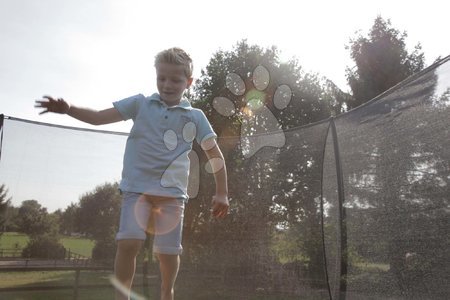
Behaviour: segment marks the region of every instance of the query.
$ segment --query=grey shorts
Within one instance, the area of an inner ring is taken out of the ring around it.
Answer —
[[[182,253],[182,247],[181,243],[185,201],[183,198],[172,198],[152,196],[129,192],[123,192],[123,197],[121,210],[119,230],[116,236],[116,240],[133,239],[146,240],[147,233],[154,235],[153,248],[153,252],[157,253],[166,254],[178,255]]]

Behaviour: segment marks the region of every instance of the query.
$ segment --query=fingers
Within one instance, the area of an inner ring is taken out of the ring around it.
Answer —
[[[229,204],[227,199],[224,201],[218,201],[213,198],[213,205],[211,213],[213,217],[218,218],[223,218],[227,216],[229,209]]]
[[[39,115],[41,115],[49,112],[49,101],[37,100],[36,99],[34,107],[37,108],[42,108],[46,109],[40,112],[39,111]]]
[[[214,205],[212,211],[212,216],[216,218],[225,218],[228,213],[228,206],[218,205]]]
[[[35,107],[49,107],[49,106],[54,104],[58,101],[56,100],[50,96],[43,96],[42,98],[48,100],[37,100],[35,101],[36,105]]]
[[[44,98],[48,100],[35,100],[35,107],[38,108],[48,108],[51,104],[56,102],[56,100],[50,96],[46,96],[46,95],[41,98],[45,99]]]
[[[40,108],[47,107],[49,103],[48,101],[36,100],[35,102],[35,106],[33,107]]]
[[[41,115],[49,112],[48,105],[48,101],[36,100],[35,103],[34,107],[37,108],[44,108],[46,109],[40,112],[39,111],[39,115]]]
[[[44,108],[45,110],[39,113],[40,115],[49,112],[59,113],[64,114],[62,113],[67,113],[69,105],[65,102],[63,98],[58,98],[56,99],[50,96],[46,95],[44,95],[42,100],[36,100],[35,103],[35,108]]]
[[[51,102],[56,102],[56,101],[53,97],[46,95],[44,95],[43,98],[45,98],[49,100]],[[61,99],[60,97],[59,99]]]

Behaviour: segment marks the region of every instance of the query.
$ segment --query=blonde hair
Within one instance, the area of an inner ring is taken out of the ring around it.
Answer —
[[[191,78],[193,73],[193,63],[191,57],[183,50],[180,48],[174,47],[162,51],[158,53],[155,57],[155,66],[160,63],[168,63],[173,64],[180,65],[184,66],[184,72],[187,78]]]

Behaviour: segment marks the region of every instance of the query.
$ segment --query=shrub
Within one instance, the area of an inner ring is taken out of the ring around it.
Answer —
[[[22,257],[27,258],[57,259],[64,259],[66,250],[62,244],[54,237],[46,235],[39,235],[31,238],[26,246],[22,251]]]
[[[113,262],[114,260],[116,249],[116,244],[114,238],[103,238],[105,239],[97,240],[95,245],[92,251],[92,259],[98,262],[105,263],[109,264]]]

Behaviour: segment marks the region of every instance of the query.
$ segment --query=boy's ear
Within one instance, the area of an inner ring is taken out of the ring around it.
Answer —
[[[188,77],[187,86],[186,88],[188,88],[192,85],[193,81],[193,77],[190,77],[189,79]]]

